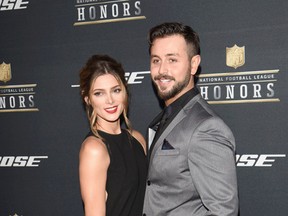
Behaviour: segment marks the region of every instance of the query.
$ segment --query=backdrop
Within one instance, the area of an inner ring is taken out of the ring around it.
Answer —
[[[90,56],[94,54],[108,54],[122,62],[130,88],[130,118],[134,127],[145,135],[148,124],[161,109],[150,80],[147,35],[150,28],[163,22],[176,21],[192,26],[200,35],[202,60],[198,83],[198,87],[205,98],[233,130],[237,143],[237,165],[240,199],[241,216],[282,216],[288,213],[287,130],[287,81],[288,45],[287,41],[288,27],[287,0],[243,0],[239,1],[219,0],[156,0],[60,0],[0,0],[0,124],[0,216],[17,216],[83,215],[78,176],[78,154],[81,143],[89,129],[79,94],[79,71]]]

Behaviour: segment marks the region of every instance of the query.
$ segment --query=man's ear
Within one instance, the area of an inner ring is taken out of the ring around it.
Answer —
[[[191,62],[191,75],[195,75],[197,71],[201,61],[201,59],[200,55],[196,55],[192,57]]]

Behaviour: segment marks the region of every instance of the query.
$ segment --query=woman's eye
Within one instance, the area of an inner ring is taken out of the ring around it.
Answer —
[[[113,91],[116,93],[117,93],[121,92],[121,88],[117,88]]]
[[[94,95],[97,96],[101,96],[103,94],[100,92],[95,92]]]

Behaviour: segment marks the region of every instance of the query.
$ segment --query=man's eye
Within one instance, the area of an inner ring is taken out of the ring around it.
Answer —
[[[174,63],[172,62],[177,62],[177,59],[169,59],[169,62]]]
[[[155,64],[159,63],[159,60],[158,59],[154,59],[153,58],[152,63]]]

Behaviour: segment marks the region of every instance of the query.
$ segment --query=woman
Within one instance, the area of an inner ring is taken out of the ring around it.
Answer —
[[[139,132],[132,130],[127,116],[128,100],[127,86],[124,75],[125,73],[120,63],[106,55],[94,55],[88,61],[80,73],[80,84],[82,100],[85,105],[91,129],[81,146],[79,157],[79,168],[80,184],[82,199],[84,204],[85,216],[138,216],[142,215],[143,202],[145,189],[145,184],[147,172],[147,165],[145,153],[146,145],[144,138]],[[120,120],[124,120],[128,129],[122,129]]]

